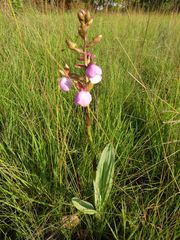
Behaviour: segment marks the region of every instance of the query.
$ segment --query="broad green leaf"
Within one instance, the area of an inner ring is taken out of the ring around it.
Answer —
[[[85,213],[83,214],[87,214],[92,215],[97,213],[92,204],[86,201],[80,199],[76,197],[74,197],[73,199],[72,197],[72,202],[73,204],[79,211]]]
[[[94,186],[95,202],[96,210],[101,211],[106,203],[110,193],[112,186],[114,172],[115,160],[115,155],[113,147],[111,144],[108,144],[104,149],[101,155],[100,160],[97,167],[96,173],[96,177],[94,181]]]

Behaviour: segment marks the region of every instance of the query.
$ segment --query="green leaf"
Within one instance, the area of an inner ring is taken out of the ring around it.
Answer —
[[[86,201],[80,199],[76,197],[74,197],[73,199],[72,197],[72,202],[73,204],[79,211],[85,213],[83,214],[87,214],[92,215],[97,213],[92,204]]]
[[[102,210],[108,199],[112,186],[114,172],[115,162],[115,155],[113,147],[111,144],[108,144],[104,149],[101,155],[100,160],[97,167],[96,173],[96,177],[94,182],[94,186],[95,202],[96,210],[101,211],[103,211]]]

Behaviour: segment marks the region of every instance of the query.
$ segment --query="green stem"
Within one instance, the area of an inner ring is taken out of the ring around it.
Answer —
[[[90,109],[89,105],[86,109],[86,127],[87,131],[88,139],[91,145],[93,142],[91,130],[90,113]]]
[[[90,115],[90,108],[88,105],[86,108],[86,127],[88,139],[90,143],[90,146],[93,142],[92,136],[91,132],[91,128]],[[86,46],[86,36],[84,39],[84,63],[86,67],[87,65],[87,58],[86,51],[87,53]],[[85,76],[86,81],[88,84],[88,80],[89,81],[87,77]]]
[[[87,134],[89,142],[90,148],[92,153],[92,157],[93,173],[93,179],[95,179],[96,173],[96,169],[97,165],[96,161],[96,157],[94,148],[92,135],[91,130],[90,114],[90,108],[89,105],[86,109],[86,126]]]
[[[86,108],[86,129],[89,142],[92,154],[92,158],[93,172],[93,179],[95,179],[96,171],[96,165],[97,167],[95,153],[93,144],[93,140],[92,136],[91,127],[90,110],[90,108],[88,105]],[[86,37],[84,40],[84,63],[86,67],[87,65],[87,60],[86,51],[87,53],[86,44]],[[89,79],[85,76],[86,80],[87,84],[89,80]]]

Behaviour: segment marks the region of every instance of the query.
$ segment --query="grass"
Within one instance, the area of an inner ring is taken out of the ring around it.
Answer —
[[[179,186],[180,132],[179,122],[180,116],[180,82],[179,76],[180,42],[179,38],[180,24],[179,15],[139,14],[101,14],[95,15],[94,23],[90,33],[90,37],[99,34],[103,34],[103,42],[93,49],[97,57],[97,64],[103,68],[103,81],[94,89],[92,107],[93,129],[93,137],[97,158],[107,143],[113,142],[116,152],[116,167],[113,188],[102,222],[97,222],[91,217],[80,215],[81,222],[75,229],[67,230],[62,228],[62,220],[64,216],[77,213],[71,202],[71,198],[77,196],[93,202],[91,153],[88,148],[84,128],[84,114],[81,108],[74,106],[73,101],[74,92],[66,94],[59,91],[57,86],[58,68],[67,63],[73,70],[76,60],[76,56],[66,48],[65,39],[77,40],[77,31],[78,21],[74,13],[70,12],[63,15],[50,13],[46,15],[31,11],[17,16],[0,15],[0,33],[1,37],[0,60],[0,178],[0,239],[104,239],[142,239],[147,240],[161,239],[174,240],[180,238],[179,219]]]

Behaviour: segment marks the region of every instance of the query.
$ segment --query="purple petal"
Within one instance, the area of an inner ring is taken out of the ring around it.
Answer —
[[[92,78],[96,76],[97,75],[102,75],[102,69],[98,66],[95,64],[91,64],[87,67],[86,71],[86,75],[90,78]]]
[[[77,93],[75,97],[74,102],[76,105],[81,105],[83,107],[87,107],[90,103],[92,101],[92,97],[90,93],[86,91],[82,90],[81,91]]]
[[[65,77],[63,77],[59,79],[58,82],[60,89],[65,92],[68,92],[72,86],[72,82],[69,78]]]

